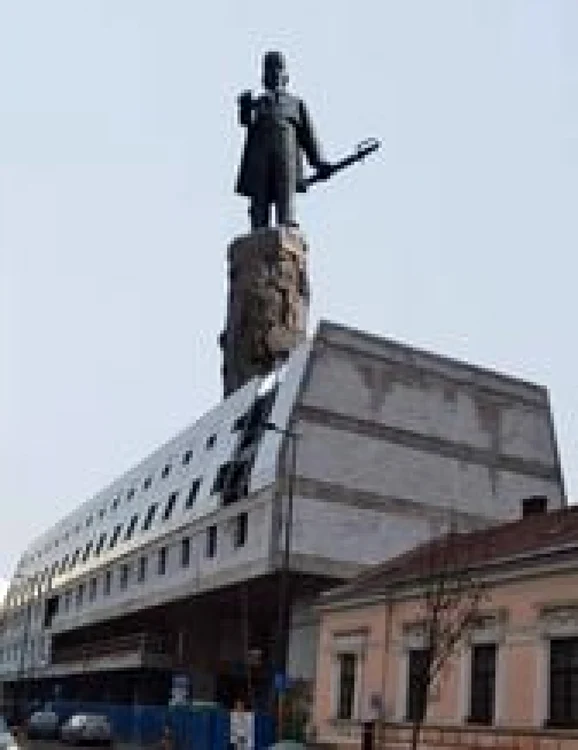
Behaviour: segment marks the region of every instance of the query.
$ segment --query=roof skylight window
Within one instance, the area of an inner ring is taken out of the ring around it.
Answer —
[[[158,503],[154,503],[148,508],[147,514],[143,523],[142,530],[147,531],[150,527],[154,518],[158,505]]]
[[[185,508],[188,509],[192,507],[196,499],[200,486],[201,486],[202,478],[198,477],[192,482],[187,498],[185,505]]]
[[[113,532],[110,539],[109,545],[109,549],[112,549],[116,544],[118,540],[122,528],[122,524],[117,524],[114,528]]]
[[[98,556],[102,550],[104,546],[107,536],[107,532],[102,532],[94,552],[95,556]]]
[[[131,518],[126,530],[125,535],[125,540],[130,540],[133,535],[138,519],[138,514],[134,514]]]
[[[163,521],[167,521],[170,517],[174,508],[179,492],[174,492],[170,494],[170,495],[167,503],[164,510],[163,515]]]

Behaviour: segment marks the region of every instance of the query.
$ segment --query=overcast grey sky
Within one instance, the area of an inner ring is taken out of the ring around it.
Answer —
[[[246,228],[246,205],[232,190],[242,137],[235,118],[235,97],[242,89],[259,86],[259,58],[265,49],[280,47],[289,59],[292,88],[307,99],[329,158],[337,157],[362,138],[375,135],[384,141],[382,154],[309,194],[300,205],[300,219],[311,246],[312,324],[324,317],[547,384],[551,393],[569,492],[578,488],[575,302],[578,238],[578,8],[577,0],[356,0],[295,0],[285,3],[250,0],[0,0],[0,142],[1,364],[0,577],[9,575],[22,548],[36,535],[200,415],[220,398],[220,358],[216,340],[224,319],[227,242]]]

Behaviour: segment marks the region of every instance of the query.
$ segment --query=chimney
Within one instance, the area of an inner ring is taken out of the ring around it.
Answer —
[[[528,497],[522,499],[522,518],[526,518],[531,516],[540,515],[547,513],[548,500],[547,496],[541,495],[537,495]]]

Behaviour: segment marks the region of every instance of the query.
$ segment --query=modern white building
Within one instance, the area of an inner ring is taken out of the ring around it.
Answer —
[[[188,676],[192,697],[230,702],[241,695],[255,702],[266,700],[274,671],[285,670],[285,644],[289,640],[288,670],[293,677],[312,679],[314,628],[307,602],[322,589],[449,527],[473,528],[518,515],[522,498],[546,495],[550,507],[564,506],[565,495],[548,395],[546,388],[324,321],[310,339],[295,349],[285,364],[265,378],[255,378],[32,542],[19,560],[0,620],[0,678],[8,695],[21,691],[39,700],[66,697],[120,701],[167,702],[175,673]],[[286,628],[284,601],[292,604],[291,628]]]

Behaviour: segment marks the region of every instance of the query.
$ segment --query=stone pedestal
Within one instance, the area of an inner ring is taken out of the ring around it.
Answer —
[[[219,340],[223,353],[223,382],[225,397],[256,375],[264,375],[287,358],[293,348],[305,338],[309,298],[309,293],[306,262],[307,248],[305,240],[298,230],[288,227],[276,227],[256,230],[233,241],[228,250],[229,274],[229,291],[226,326]]]

